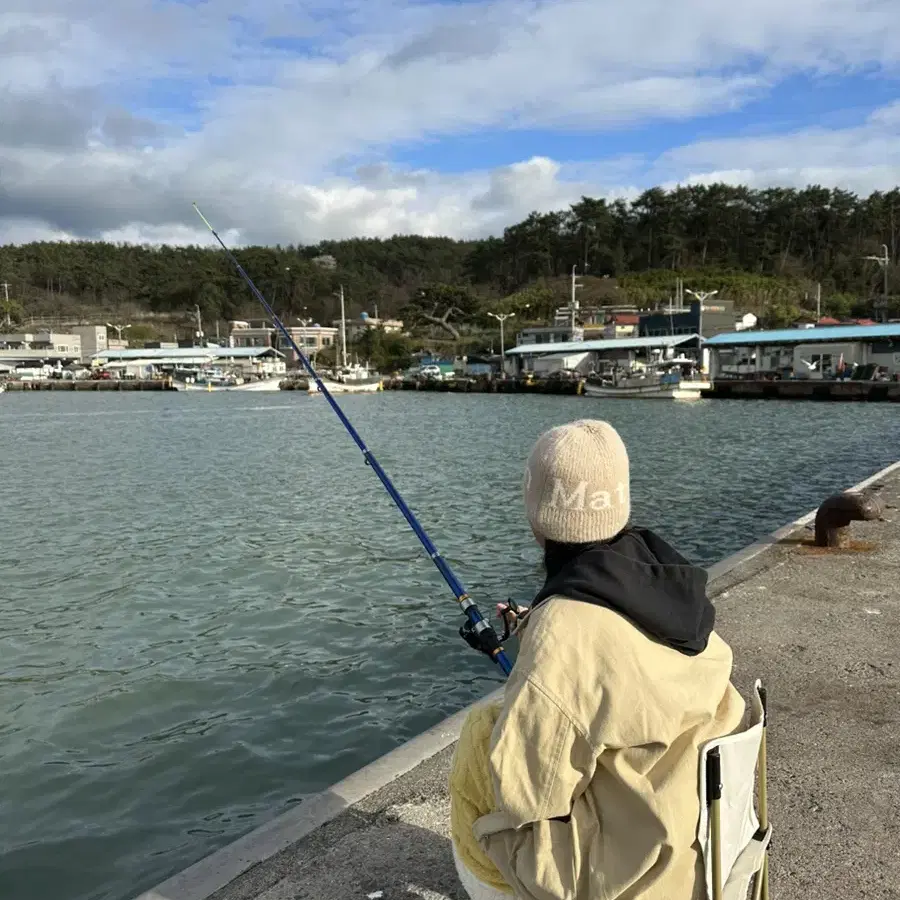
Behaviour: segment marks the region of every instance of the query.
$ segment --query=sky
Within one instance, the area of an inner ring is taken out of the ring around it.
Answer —
[[[206,244],[211,238],[191,206],[195,201],[225,240],[234,244],[313,244],[325,239],[416,233],[471,239],[499,233],[531,212],[565,208],[583,195],[632,198],[648,187],[720,181],[754,186],[823,184],[866,194],[900,184],[900,37],[895,0],[678,0],[159,0],[4,0],[0,6],[0,243],[77,238],[147,243]]]

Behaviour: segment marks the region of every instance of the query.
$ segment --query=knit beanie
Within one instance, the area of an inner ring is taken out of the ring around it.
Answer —
[[[630,513],[629,457],[623,442],[617,431],[605,421],[584,419],[553,428],[540,436],[528,457],[524,479],[524,498],[528,519],[536,535],[559,543],[578,544],[611,539],[627,525]]]

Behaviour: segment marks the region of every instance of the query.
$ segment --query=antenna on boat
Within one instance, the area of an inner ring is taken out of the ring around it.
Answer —
[[[510,674],[512,666],[496,632],[489,622],[484,618],[447,562],[440,554],[428,535],[339,405],[325,386],[313,366],[252,280],[194,202],[193,207],[265,310],[275,326],[279,329],[304,367],[309,373],[362,453],[366,464],[373,469],[393,501],[405,518],[453,593],[467,619],[458,631],[469,645],[492,658],[506,675]]]

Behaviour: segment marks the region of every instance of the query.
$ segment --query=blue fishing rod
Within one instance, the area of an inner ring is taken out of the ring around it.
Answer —
[[[319,391],[323,394],[362,453],[366,464],[374,470],[394,503],[404,516],[453,593],[467,619],[466,623],[459,629],[459,633],[471,647],[488,655],[498,665],[505,675],[509,675],[512,667],[498,635],[490,623],[486,621],[447,562],[441,555],[415,516],[339,405],[325,386],[310,361],[293,339],[285,326],[231,251],[194,202],[193,207],[273,322],[283,335],[315,382]]]

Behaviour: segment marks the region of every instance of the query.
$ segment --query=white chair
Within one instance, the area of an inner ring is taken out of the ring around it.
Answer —
[[[698,836],[705,863],[707,895],[710,900],[746,900],[752,881],[754,900],[769,900],[768,851],[772,829],[768,821],[766,738],[767,714],[765,689],[758,680],[754,686],[750,723],[745,730],[707,742],[701,749],[699,780],[701,807]],[[758,804],[758,813],[754,806],[754,794]]]
[[[459,879],[470,900],[515,900],[512,894],[501,891],[489,885],[482,883],[465,865],[460,858],[454,844],[453,849],[453,857]]]

